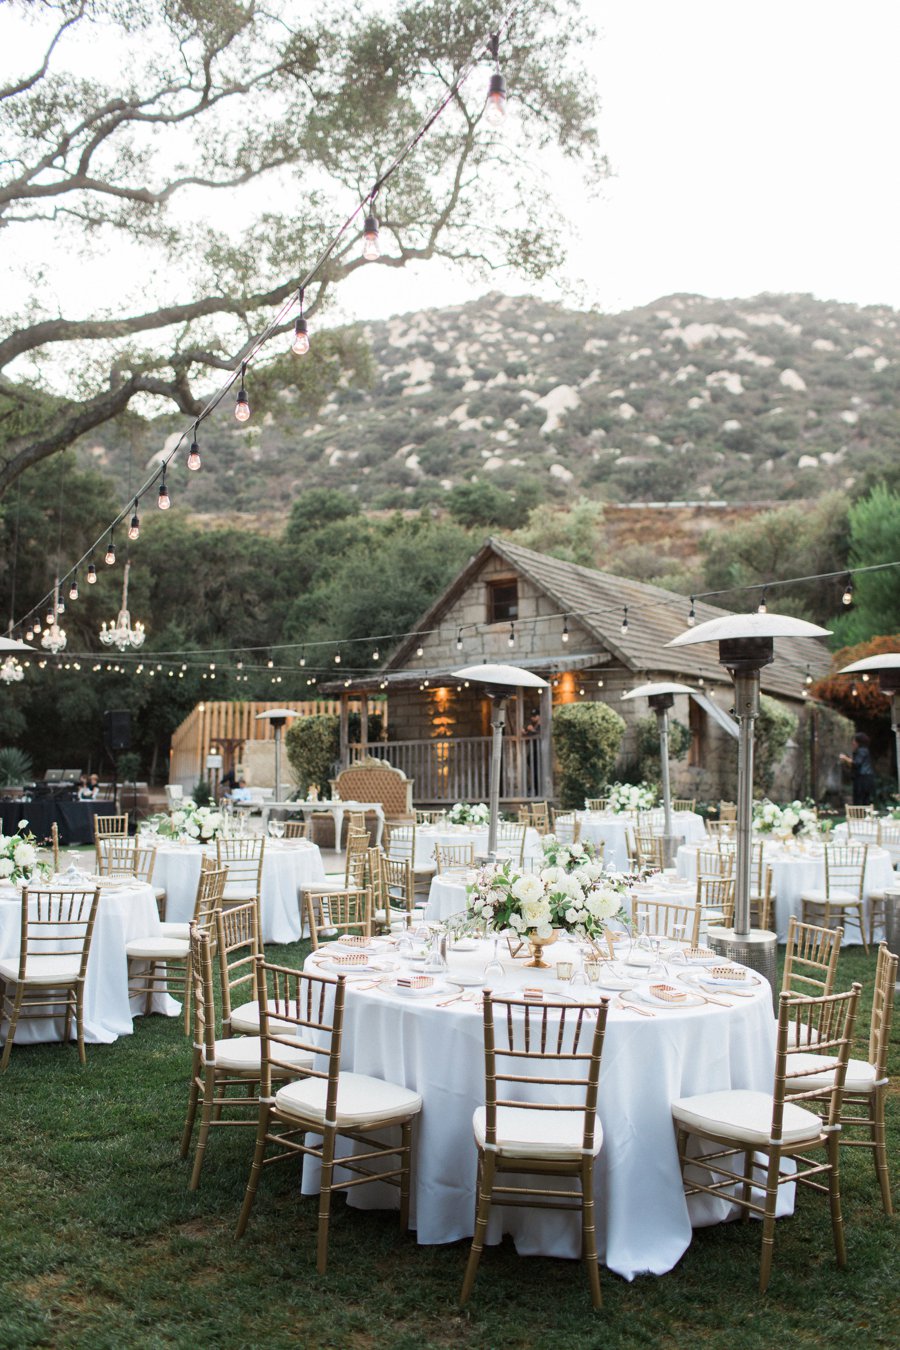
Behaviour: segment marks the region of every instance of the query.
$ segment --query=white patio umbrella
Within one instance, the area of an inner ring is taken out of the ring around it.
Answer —
[[[733,929],[710,929],[709,940],[714,949],[765,974],[774,988],[775,972],[776,934],[750,928],[751,854],[752,831],[754,723],[759,714],[760,670],[774,660],[774,639],[778,637],[801,637],[816,638],[829,635],[829,630],[786,615],[754,612],[749,614],[734,614],[712,620],[686,630],[666,646],[677,647],[715,641],[719,643],[719,661],[730,671],[735,687],[735,716],[739,722],[736,840],[735,909]]]
[[[492,703],[491,721],[492,731],[492,746],[489,788],[489,807],[490,815],[488,841],[488,854],[494,859],[496,855],[499,814],[499,795],[503,729],[505,725],[507,701],[519,687],[542,688],[547,687],[547,681],[530,671],[512,665],[483,663],[452,672],[455,677],[481,684]]]
[[[676,694],[691,694],[696,692],[692,687],[676,682],[654,682],[641,685],[622,695],[623,701],[643,697],[647,698],[651,709],[656,713],[659,734],[664,818],[664,834],[663,843],[666,867],[672,866],[676,845],[672,824],[668,738],[668,712],[673,707]]]

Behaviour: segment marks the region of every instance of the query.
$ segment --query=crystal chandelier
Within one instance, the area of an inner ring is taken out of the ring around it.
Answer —
[[[55,580],[52,611],[48,616],[48,623],[41,635],[41,647],[55,655],[65,649],[67,641],[66,632],[59,627],[57,616],[61,612],[59,596],[59,580]]]
[[[138,622],[132,627],[130,614],[127,607],[128,585],[130,562],[126,562],[124,570],[122,598],[121,608],[115,621],[108,624],[104,621],[99,635],[102,643],[107,646],[114,646],[123,652],[129,648],[139,648],[143,644],[145,637],[144,623]]]
[[[0,678],[5,684],[9,684],[21,681],[24,677],[24,672],[22,666],[14,656],[8,656],[0,666]]]

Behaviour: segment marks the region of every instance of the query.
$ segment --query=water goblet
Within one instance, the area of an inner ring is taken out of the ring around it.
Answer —
[[[493,940],[493,950],[491,958],[486,964],[483,971],[484,980],[486,984],[493,980],[504,977],[505,973],[503,966],[499,959],[498,951],[499,937],[495,936]]]

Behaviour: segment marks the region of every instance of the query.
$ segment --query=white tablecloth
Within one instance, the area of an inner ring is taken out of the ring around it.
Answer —
[[[266,839],[261,886],[261,933],[263,943],[289,943],[301,937],[301,916],[297,888],[325,881],[325,873],[319,848],[306,840],[291,841]],[[204,850],[202,846],[173,844],[157,846],[153,885],[167,889],[166,916],[170,922],[188,922],[193,915],[202,858],[206,850],[208,856],[215,857],[215,849]]]
[[[109,1043],[132,1032],[132,1017],[143,1012],[143,999],[129,1002],[127,960],[124,949],[127,942],[160,933],[159,918],[153,888],[140,883],[120,888],[105,888],[101,890],[85,981],[84,1026],[85,1041],[93,1043]],[[18,959],[21,927],[21,896],[9,887],[0,891],[0,954],[5,959]],[[58,1020],[22,1020],[16,1030],[16,1044],[62,1039],[63,1019],[61,1015]],[[177,1003],[162,994],[154,997],[152,1011],[175,1015],[181,1010]]]
[[[415,867],[424,867],[433,862],[435,844],[450,846],[473,843],[476,857],[487,854],[488,836],[488,827],[481,827],[444,825],[446,826],[420,826],[416,827]],[[543,853],[540,836],[534,828],[527,827],[525,841],[525,858],[540,857]],[[519,845],[498,838],[497,854],[512,854]]]
[[[465,910],[467,906],[467,893],[465,880],[459,876],[436,874],[431,881],[428,900],[424,914],[425,920],[442,921]]]
[[[340,848],[345,812],[375,813],[376,817],[375,845],[380,847],[385,821],[384,810],[381,802],[331,801],[272,801],[264,804],[261,815],[263,823],[267,824],[270,814],[276,811],[280,813],[301,813],[305,819],[310,819],[314,813],[330,814],[334,817],[336,847]]]
[[[581,840],[604,845],[604,861],[619,871],[627,871],[628,859],[627,832],[632,825],[633,818],[628,815],[604,812],[580,811],[575,814],[581,823]],[[674,836],[688,843],[699,842],[707,836],[702,816],[692,812],[674,812],[672,818]]]
[[[730,1088],[772,1089],[775,1032],[770,987],[762,980],[753,997],[736,1000],[733,1007],[712,1006],[661,1012],[651,1019],[627,1010],[610,1009],[601,1073],[599,1111],[605,1137],[596,1168],[598,1246],[602,1262],[627,1279],[643,1272],[662,1274],[675,1265],[691,1242],[692,1227],[721,1220],[728,1208],[720,1201],[684,1197],[669,1103],[677,1096]],[[484,1100],[482,1016],[471,1002],[437,1007],[433,998],[418,1000],[379,991],[348,987],[341,1063],[348,1070],[382,1077],[420,1092],[425,1106],[417,1122],[410,1220],[421,1244],[452,1242],[472,1235],[476,1168],[471,1114]],[[512,1233],[519,1253],[578,1257],[581,1248],[577,1215],[494,1206],[488,1234],[491,1244]],[[557,989],[553,971],[526,971],[506,955],[507,987],[538,983]],[[353,1193],[353,1204],[388,1208],[398,1202],[387,1187],[369,1186]],[[482,969],[489,950],[484,946],[475,954],[450,954],[451,974],[464,966]],[[304,1171],[304,1191],[315,1191],[319,1178],[308,1164]],[[557,943],[547,956],[553,960],[574,954],[569,944]]]
[[[804,891],[825,888],[824,854],[820,846],[800,844],[786,849],[773,841],[765,843],[764,862],[772,867],[775,893],[775,923],[779,942],[786,942],[790,917],[801,917],[801,896]],[[870,892],[883,890],[891,884],[894,877],[890,856],[885,850],[870,845],[864,881],[864,897],[867,901]],[[697,848],[683,845],[676,855],[676,868],[679,876],[689,880],[696,880]],[[845,931],[843,943],[860,944],[859,930],[852,923]],[[868,939],[868,907],[863,906],[867,925],[866,934]],[[880,940],[880,931],[876,929],[876,941]]]

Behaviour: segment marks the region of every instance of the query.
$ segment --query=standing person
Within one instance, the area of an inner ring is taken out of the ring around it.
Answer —
[[[851,767],[852,789],[852,805],[870,805],[873,801],[875,785],[875,775],[870,752],[868,735],[863,732],[856,732],[852,741],[852,755],[841,754],[840,760]]]

